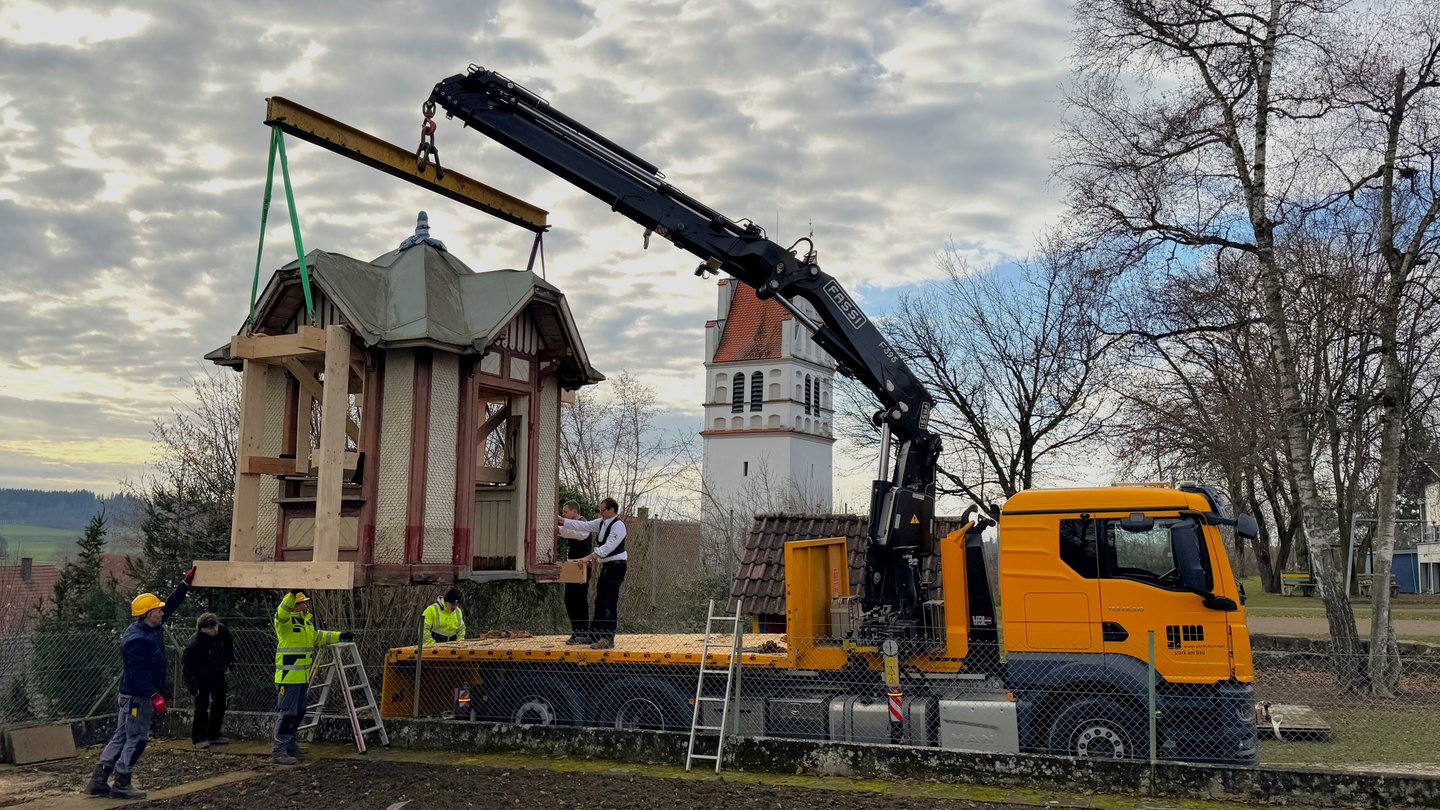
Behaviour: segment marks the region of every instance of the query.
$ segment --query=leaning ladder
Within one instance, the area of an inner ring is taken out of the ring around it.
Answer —
[[[318,726],[323,716],[331,688],[338,684],[359,753],[366,753],[365,735],[378,732],[382,745],[388,745],[388,736],[356,644],[352,642],[341,642],[319,648],[315,656],[316,664],[312,671],[311,694],[315,695],[314,701],[307,706],[305,719],[298,730],[311,730]],[[364,726],[363,721],[373,721],[372,725]]]
[[[716,774],[720,773],[731,700],[732,689],[738,682],[742,645],[743,628],[739,604],[734,616],[716,616],[715,601],[711,599],[709,605],[696,690],[685,767],[689,772],[695,759],[714,760]],[[730,653],[728,664],[724,669],[711,667],[711,650],[721,648],[719,644],[711,645],[712,634],[717,623],[731,625]],[[719,725],[709,725],[701,723],[705,715],[702,706],[715,703],[722,705]],[[725,675],[723,695],[708,694],[707,675],[713,682],[721,675]],[[697,753],[697,742],[703,737],[708,739],[712,735],[715,742],[714,753]]]

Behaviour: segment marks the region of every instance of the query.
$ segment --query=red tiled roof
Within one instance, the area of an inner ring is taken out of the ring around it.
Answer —
[[[861,595],[869,521],[867,516],[834,514],[826,515],[782,515],[757,515],[743,552],[741,564],[731,591],[730,610],[734,609],[736,599],[741,600],[742,613],[752,616],[785,617],[784,544],[788,541],[846,537],[851,594]],[[960,527],[959,520],[952,518],[936,518],[935,530],[942,536]]]
[[[57,566],[46,564],[32,565],[29,581],[22,579],[20,565],[0,566],[0,634],[19,632],[29,628],[38,616],[40,610],[49,604],[59,573]]]
[[[757,298],[753,288],[736,280],[723,333],[712,362],[729,362],[779,358],[783,325],[791,316],[773,299],[762,301]]]
[[[121,554],[101,554],[101,578],[102,582],[115,578],[120,594],[129,594],[136,589],[134,580],[127,575],[125,568],[129,555]]]

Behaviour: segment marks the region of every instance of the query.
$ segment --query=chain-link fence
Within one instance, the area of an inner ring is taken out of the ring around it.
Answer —
[[[887,686],[883,656],[847,653],[832,642],[756,633],[743,636],[743,653],[729,701],[701,700],[699,725],[718,726],[724,712],[732,734],[865,743],[894,743],[957,749],[1169,759],[1251,763],[1258,735],[1261,764],[1320,763],[1359,766],[1440,766],[1440,657],[1421,647],[1403,654],[1398,685],[1391,696],[1375,697],[1363,682],[1341,687],[1336,658],[1321,651],[1257,652],[1255,684],[1182,684],[1167,682],[1144,663],[1121,656],[1010,656],[984,677],[937,662],[898,668],[898,687]],[[574,642],[547,617],[530,629],[482,632],[473,626],[466,642],[427,646],[417,662],[418,616],[368,624],[358,643],[375,694],[387,716],[440,717],[480,721],[688,731],[691,726],[705,640],[703,626],[680,626],[667,633],[626,634],[623,612],[620,632],[610,650]],[[126,624],[43,622],[0,638],[0,725],[109,714],[120,668],[119,641]],[[275,635],[268,617],[221,618],[234,638],[236,661],[227,678],[230,710],[273,711]],[[194,628],[167,624],[167,700],[178,709],[192,706],[180,671],[181,653]],[[729,636],[711,636],[702,696],[723,696],[730,645]]]

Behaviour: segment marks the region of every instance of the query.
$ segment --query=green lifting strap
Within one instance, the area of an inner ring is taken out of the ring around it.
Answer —
[[[258,285],[265,234],[272,194],[275,159],[278,152],[294,241],[300,268],[301,281],[308,318],[313,322],[314,310],[309,277],[288,168],[282,131],[273,125],[267,169],[267,176],[262,204],[259,241],[254,277],[252,283],[250,310],[247,325],[255,325]]]

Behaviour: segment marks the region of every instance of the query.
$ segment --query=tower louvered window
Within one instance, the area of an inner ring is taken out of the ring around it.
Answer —
[[[807,416],[812,414],[812,381],[810,375],[806,375],[804,385],[804,412]]]
[[[763,407],[764,393],[764,381],[762,372],[756,371],[751,375],[750,398],[750,411],[761,411]]]
[[[738,413],[743,412],[744,408],[745,380],[743,373],[735,373],[732,379],[732,413]]]

